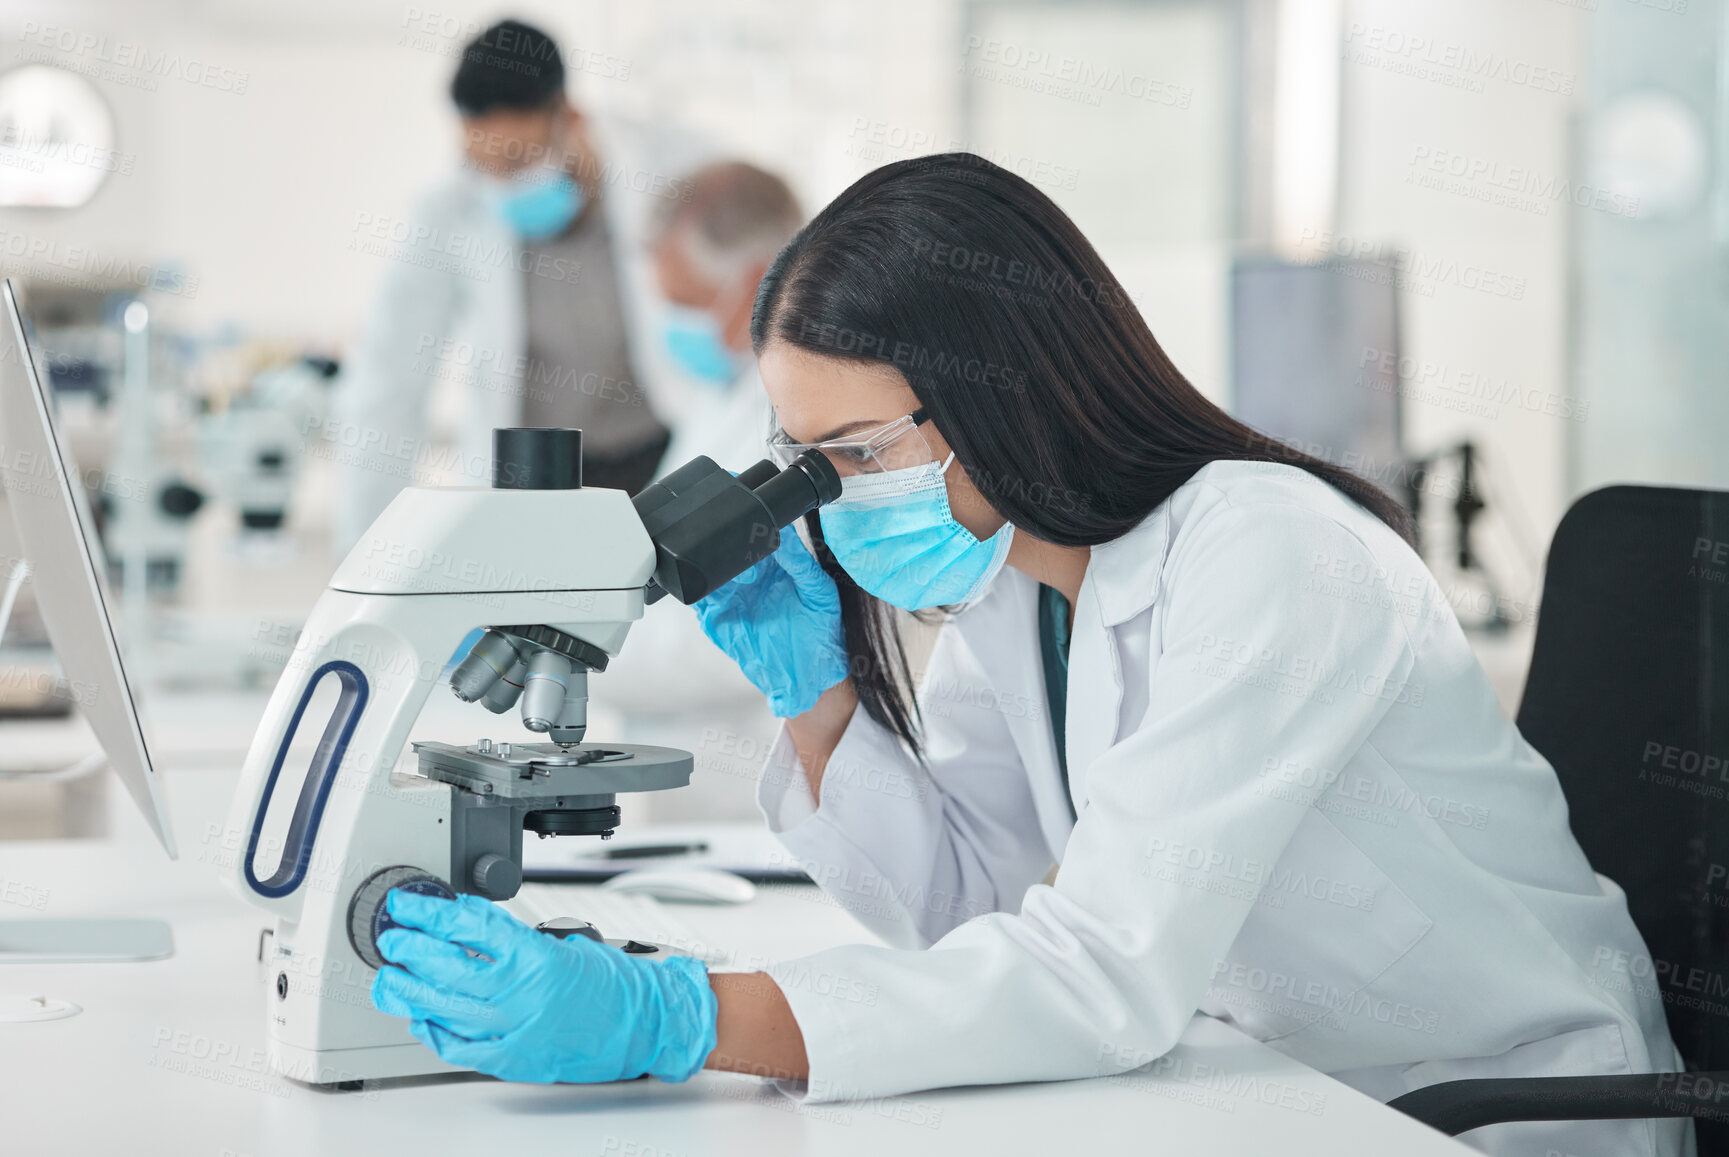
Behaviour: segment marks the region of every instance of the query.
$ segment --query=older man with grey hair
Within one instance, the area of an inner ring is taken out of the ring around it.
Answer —
[[[702,454],[737,472],[763,458],[773,415],[750,350],[749,324],[757,288],[769,264],[804,222],[796,199],[784,180],[745,162],[707,165],[684,180],[689,196],[661,207],[649,231],[654,270],[661,293],[673,307],[665,333],[668,351],[692,377],[710,386],[686,406],[661,465],[662,474]],[[669,598],[648,607],[622,652],[589,686],[595,711],[618,713],[603,733],[632,742],[661,744],[691,750],[696,758],[691,787],[675,792],[644,793],[626,812],[627,829],[639,822],[758,820],[754,781],[777,727],[760,694],[702,632],[690,609]]]
[[[715,394],[695,400],[678,425],[662,465],[663,472],[705,453],[726,467],[739,471],[761,457],[770,411],[751,357],[749,325],[757,288],[769,264],[804,222],[797,200],[783,179],[745,162],[732,161],[708,165],[687,178],[688,198],[659,205],[653,235],[653,265],[659,288],[669,303],[665,336],[669,353],[693,379],[713,385]]]

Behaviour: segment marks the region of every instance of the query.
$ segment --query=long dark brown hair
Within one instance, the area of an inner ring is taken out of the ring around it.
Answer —
[[[1124,289],[1071,220],[1030,182],[976,155],[953,153],[892,163],[863,176],[825,208],[781,251],[761,282],[750,327],[755,350],[775,340],[824,356],[890,364],[904,377],[971,481],[1018,532],[1064,546],[1096,546],[1125,535],[1210,461],[1267,461],[1298,466],[1332,485],[1409,539],[1408,515],[1392,498],[1362,478],[1248,428],[1202,396],[1167,357]],[[919,752],[917,708],[892,610],[859,588],[836,563],[814,514],[806,518],[819,560],[838,585],[853,684],[868,714]]]

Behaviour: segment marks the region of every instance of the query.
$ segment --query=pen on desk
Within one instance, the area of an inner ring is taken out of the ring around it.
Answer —
[[[682,844],[644,845],[609,848],[604,850],[603,857],[610,860],[646,858],[704,853],[709,850],[709,845],[704,841]]]

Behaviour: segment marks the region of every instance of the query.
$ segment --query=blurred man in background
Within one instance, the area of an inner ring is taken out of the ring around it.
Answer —
[[[346,551],[401,487],[419,480],[487,484],[491,429],[502,426],[574,426],[584,430],[585,482],[636,492],[656,474],[670,433],[659,414],[676,414],[681,405],[679,372],[656,337],[661,325],[647,256],[649,232],[660,204],[677,204],[690,193],[676,178],[700,160],[701,150],[680,135],[587,115],[569,101],[562,55],[548,35],[518,21],[502,21],[467,45],[450,88],[464,130],[462,170],[426,196],[408,224],[389,239],[399,244],[372,316],[337,393],[337,430],[351,467],[340,488],[335,533],[337,550]],[[435,450],[434,402],[449,406],[443,418],[457,433],[450,452]]]
[[[667,351],[687,374],[707,385],[678,424],[664,468],[674,468],[702,453],[728,468],[739,472],[764,456],[764,444],[773,415],[757,374],[750,339],[750,324],[757,288],[771,261],[804,223],[792,189],[780,178],[745,162],[722,162],[702,168],[685,180],[690,199],[656,205],[652,254],[658,289],[673,307],[664,314]]]
[[[688,375],[707,384],[676,425],[662,473],[703,454],[737,472],[764,458],[773,412],[758,376],[748,331],[758,284],[775,256],[804,223],[798,202],[783,179],[741,161],[703,167],[684,181],[690,197],[658,205],[650,232],[654,270],[660,291],[674,307],[665,313],[664,346]],[[653,793],[646,805],[654,821],[757,819],[753,786],[764,755],[778,728],[761,694],[703,634],[691,610],[670,598],[648,606],[627,647],[589,687],[593,703],[622,713],[624,740],[680,747],[695,753],[695,771],[687,791]]]

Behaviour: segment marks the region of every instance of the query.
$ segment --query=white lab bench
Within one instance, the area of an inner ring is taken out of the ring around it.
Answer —
[[[597,1086],[528,1086],[465,1075],[387,1081],[354,1093],[325,1092],[275,1077],[264,1066],[267,978],[256,954],[264,916],[224,890],[218,875],[219,831],[249,720],[262,698],[220,695],[155,701],[152,717],[182,858],[171,863],[152,842],[123,792],[111,790],[111,832],[100,839],[0,843],[1,919],[28,916],[153,915],[172,924],[178,950],[170,960],[136,964],[0,965],[0,994],[44,993],[82,1005],[82,1014],[57,1021],[0,1025],[0,1150],[23,1157],[94,1154],[325,1157],[353,1154],[583,1154],[649,1157],[704,1154],[1061,1153],[1119,1148],[1209,1154],[1462,1153],[1464,1147],[1221,1024],[1198,1017],[1173,1055],[1121,1077],[1062,1083],[940,1090],[874,1102],[803,1106],[754,1078],[705,1072],[681,1087],[646,1081]],[[772,887],[742,907],[677,906],[675,917],[706,944],[732,947],[736,959],[778,958],[870,937],[811,887]],[[67,723],[62,732],[36,724],[26,745],[45,753],[60,743],[76,748],[79,728]],[[580,916],[584,889],[569,888],[566,909]]]

